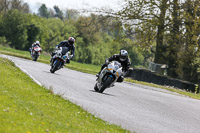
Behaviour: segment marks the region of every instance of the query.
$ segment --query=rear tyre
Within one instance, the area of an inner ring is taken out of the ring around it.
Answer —
[[[108,77],[106,80],[106,82],[105,80],[102,86],[99,91],[100,93],[104,93],[103,92],[113,81],[111,77]]]

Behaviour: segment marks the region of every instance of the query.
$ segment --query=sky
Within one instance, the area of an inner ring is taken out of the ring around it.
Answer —
[[[37,12],[38,8],[42,5],[40,4],[44,4],[49,8],[53,8],[54,5],[58,6],[59,8],[63,10],[68,9],[91,9],[95,7],[95,8],[99,8],[114,9],[112,10],[119,9],[123,3],[121,2],[125,0],[24,0],[24,2],[28,3],[32,11],[33,12]]]

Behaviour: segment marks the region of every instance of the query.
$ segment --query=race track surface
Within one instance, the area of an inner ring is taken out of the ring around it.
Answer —
[[[35,79],[48,89],[52,88],[55,94],[61,94],[63,98],[67,99],[80,106],[86,110],[108,122],[118,125],[133,132],[142,133],[200,133],[200,100],[197,100],[190,98],[171,92],[162,89],[144,86],[126,82],[122,83],[116,83],[114,87],[106,89],[103,94],[95,92],[93,89],[95,84],[96,79],[95,75],[88,74],[72,70],[65,68],[59,70],[55,72],[55,74],[50,73],[50,66],[46,64],[9,56],[17,65],[23,69]],[[4,57],[4,55],[0,55]]]

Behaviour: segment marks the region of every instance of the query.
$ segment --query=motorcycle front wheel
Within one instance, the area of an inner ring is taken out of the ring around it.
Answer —
[[[33,56],[33,61],[37,61],[38,57],[38,53],[35,53]]]
[[[99,91],[100,93],[104,93],[103,92],[113,81],[114,80],[110,77],[108,77],[103,83],[103,84]]]
[[[58,59],[56,63],[53,63],[52,68],[51,66],[50,72],[53,73],[57,70],[58,70],[59,64],[60,66],[60,61]]]
[[[94,90],[97,92],[99,92],[99,90],[97,86],[97,82],[94,87]]]

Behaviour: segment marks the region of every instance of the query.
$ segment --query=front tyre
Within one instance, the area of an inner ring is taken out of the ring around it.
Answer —
[[[58,70],[59,64],[60,66],[60,61],[59,60],[55,63],[53,63],[52,68],[51,66],[50,72],[53,73],[57,70]]]
[[[94,90],[97,92],[99,92],[99,90],[97,86],[97,82],[94,87]]]
[[[103,83],[103,84],[99,91],[100,93],[104,93],[103,92],[113,81],[114,80],[110,77],[108,77]]]
[[[39,54],[37,53],[36,52],[33,56],[33,61],[37,61]]]

